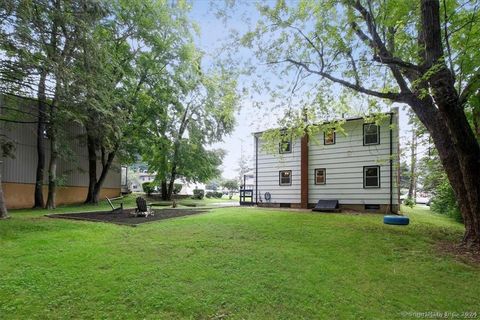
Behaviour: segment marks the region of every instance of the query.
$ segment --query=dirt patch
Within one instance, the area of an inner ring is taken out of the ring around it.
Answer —
[[[444,255],[448,255],[452,256],[456,259],[464,263],[478,267],[480,267],[480,249],[471,249],[461,246],[456,243],[448,242],[443,241],[438,243],[436,247],[439,252]]]
[[[197,214],[209,211],[207,210],[177,209],[165,209],[153,210],[155,215],[146,217],[136,217],[131,214],[135,209],[126,209],[119,213],[113,213],[110,211],[84,212],[78,213],[50,214],[46,216],[53,218],[69,219],[90,221],[99,222],[106,222],[125,225],[135,226],[139,224],[160,220]]]

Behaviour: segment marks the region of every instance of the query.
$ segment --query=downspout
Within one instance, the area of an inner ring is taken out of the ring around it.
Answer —
[[[390,213],[393,213],[393,179],[392,181],[393,175],[393,127],[392,129],[393,121],[393,113],[394,112],[390,113],[390,132],[389,130],[390,140]]]
[[[308,135],[306,131],[301,139],[301,157],[300,161],[301,179],[301,189],[300,193],[301,199],[301,209],[308,209],[309,192],[308,187],[308,160],[309,156],[308,139]]]
[[[258,137],[259,136],[255,135],[255,202],[257,206],[258,204]]]

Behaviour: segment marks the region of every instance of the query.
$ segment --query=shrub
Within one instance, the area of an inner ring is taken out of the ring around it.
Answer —
[[[143,191],[149,196],[155,191],[155,184],[152,182],[146,182],[142,184]]]
[[[196,199],[200,200],[204,198],[205,192],[203,189],[195,189],[193,190],[193,194],[192,198],[195,199]]]
[[[463,220],[455,198],[454,192],[448,181],[446,179],[437,187],[435,196],[432,201],[431,206],[432,210],[437,213],[446,215],[453,218],[459,222],[463,222]]]
[[[222,192],[212,191],[208,191],[205,195],[206,198],[222,198],[223,194]]]
[[[405,205],[409,207],[412,208],[415,206],[415,202],[411,197],[407,197],[406,199],[405,197],[404,204]]]
[[[180,193],[181,190],[183,186],[183,184],[179,184],[175,183],[174,186],[173,191],[172,189],[172,193],[176,195],[176,194]]]
[[[205,195],[206,198],[210,198],[214,197],[214,192],[208,191]]]

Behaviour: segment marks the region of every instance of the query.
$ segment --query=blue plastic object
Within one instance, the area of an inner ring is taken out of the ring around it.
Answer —
[[[399,225],[408,225],[409,223],[409,218],[405,216],[387,215],[385,216],[384,217],[384,224]]]

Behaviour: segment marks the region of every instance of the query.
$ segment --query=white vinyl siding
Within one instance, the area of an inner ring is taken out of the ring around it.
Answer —
[[[291,142],[291,152],[280,154],[278,153],[272,154],[262,149],[265,144],[259,136],[258,155],[258,174],[257,178],[258,192],[258,200],[265,202],[264,195],[268,191],[271,195],[270,203],[300,203],[300,140],[296,139]],[[280,185],[279,176],[279,171],[291,171],[291,185]]]
[[[340,204],[390,204],[390,126],[388,117],[379,126],[378,144],[364,145],[363,119],[346,121],[342,128],[346,135],[337,130],[335,137],[335,145],[324,145],[324,136],[323,131],[309,138],[308,169],[308,183],[309,187],[308,203],[315,203],[321,199],[339,200]],[[292,152],[287,154],[269,154],[262,150],[263,143],[259,135],[258,158],[258,200],[264,201],[264,192],[270,192],[272,196],[271,203],[300,203],[301,188],[300,183],[300,139],[292,140]],[[398,119],[395,113],[393,120],[394,128],[392,132],[392,180],[393,184],[392,201],[394,205],[398,203],[397,171],[398,167]],[[364,188],[364,166],[379,166],[380,187],[370,188]],[[279,186],[279,172],[283,170],[292,170],[291,186]],[[316,184],[316,176],[315,169],[325,169],[325,184]]]
[[[309,149],[309,193],[309,203],[315,203],[321,199],[332,199],[339,200],[340,204],[390,204],[390,143],[389,118],[380,124],[379,144],[369,145],[364,145],[363,119],[348,121],[342,126],[346,135],[337,132],[335,145],[323,145],[323,133],[319,133],[316,137],[310,138]],[[380,166],[380,187],[370,188],[364,188],[364,166]],[[398,130],[393,129],[393,140],[393,204],[398,204],[397,190],[397,170]],[[315,184],[315,177],[313,173],[316,168],[325,168],[328,176],[326,185]],[[394,115],[394,125],[396,120]]]

